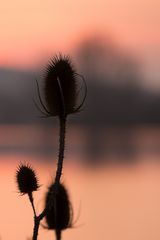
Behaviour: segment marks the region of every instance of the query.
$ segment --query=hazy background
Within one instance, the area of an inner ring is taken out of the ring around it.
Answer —
[[[15,181],[15,171],[19,162],[30,162],[37,171],[42,186],[39,194],[35,194],[37,211],[39,212],[43,205],[44,196],[55,172],[58,147],[58,123],[56,119],[45,119],[36,107],[35,102],[39,105],[38,95],[36,87],[36,78],[39,83],[43,98],[43,75],[46,64],[56,53],[70,54],[78,73],[84,75],[88,90],[85,105],[81,113],[69,116],[63,180],[69,191],[72,201],[74,212],[74,228],[66,231],[63,239],[122,240],[158,240],[160,236],[159,228],[160,224],[160,128],[160,18],[160,4],[159,0],[137,1],[113,0],[75,1],[71,0],[57,1],[50,0],[38,1],[0,0],[0,6],[0,124],[0,142],[1,206],[0,235],[1,239],[26,239],[32,235],[32,212],[26,197],[18,197]],[[53,239],[54,235],[41,228],[39,239]]]

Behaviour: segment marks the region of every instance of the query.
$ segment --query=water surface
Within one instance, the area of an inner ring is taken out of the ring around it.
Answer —
[[[135,160],[133,164],[115,164],[119,159],[117,154],[110,154],[106,155],[108,161],[104,164],[94,166],[82,164],[82,159],[83,154],[78,155],[76,151],[72,154],[67,149],[62,180],[68,189],[73,207],[74,215],[73,228],[63,232],[63,239],[70,240],[80,240],[84,239],[89,240],[118,240],[160,240],[160,168],[159,153],[151,151],[145,151],[144,149],[153,149],[153,142],[160,144],[157,140],[159,136],[155,130],[149,129],[149,132],[143,130],[144,138],[143,144],[134,142],[134,146],[139,146],[139,153],[134,155]],[[47,155],[34,152],[36,151],[21,151],[22,147],[33,146],[39,144],[41,134],[34,127],[30,128],[25,128],[22,132],[22,128],[15,129],[12,127],[1,130],[1,150],[4,145],[9,146],[13,146],[17,145],[17,150],[10,149],[10,151],[4,150],[0,152],[0,189],[1,193],[0,208],[1,217],[0,222],[0,235],[3,240],[13,239],[18,240],[26,239],[32,236],[33,220],[32,210],[29,202],[27,196],[20,196],[16,187],[15,178],[15,172],[19,162],[29,162],[37,172],[41,186],[40,190],[34,194],[35,198],[36,212],[40,212],[43,206],[44,198],[48,186],[51,182],[55,173],[56,167],[56,153]],[[39,234],[39,240],[50,239],[54,239],[54,233],[41,227]],[[78,141],[82,143],[83,136],[79,137],[73,134],[67,143],[71,145]],[[138,135],[137,131],[137,140],[142,139],[142,135]],[[109,158],[115,159],[114,164]],[[144,146],[142,151],[140,147]]]

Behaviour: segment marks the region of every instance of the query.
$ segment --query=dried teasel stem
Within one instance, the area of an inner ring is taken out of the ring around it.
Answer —
[[[34,219],[36,216],[36,212],[34,204],[34,201],[33,196],[31,191],[29,194],[28,192],[28,196],[33,210],[34,215]]]
[[[40,223],[41,220],[39,219],[40,218],[35,216],[34,220],[34,224],[33,235],[32,240],[37,240],[38,236],[39,227]]]
[[[60,124],[59,137],[59,148],[58,159],[57,168],[55,180],[55,183],[58,184],[60,183],[60,179],[62,174],[63,163],[64,157],[65,143],[66,127],[66,117],[62,118],[59,119]]]
[[[59,78],[57,80],[59,87],[59,94],[60,98],[61,112],[59,116],[59,148],[58,159],[56,175],[55,180],[55,189],[57,193],[57,188],[60,182],[60,179],[62,174],[63,164],[64,156],[65,144],[66,126],[66,121],[67,117],[65,103],[64,95],[63,90],[60,83]]]
[[[56,235],[56,240],[61,240],[61,230],[56,229],[58,230],[54,231],[57,233],[55,233]]]

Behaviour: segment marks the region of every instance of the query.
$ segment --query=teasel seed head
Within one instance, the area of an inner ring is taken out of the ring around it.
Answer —
[[[70,57],[63,57],[60,55],[53,58],[48,66],[46,71],[45,86],[45,98],[49,112],[53,115],[60,115],[73,113],[75,111],[76,99],[76,78],[75,71],[73,67],[69,58]]]
[[[33,192],[38,190],[39,186],[38,182],[37,177],[34,170],[27,164],[20,164],[18,167],[16,174],[16,179],[19,191],[22,194],[29,194]]]
[[[54,189],[54,184],[53,184],[50,186],[46,195],[45,203],[45,207],[47,207],[49,203],[50,205],[51,203],[51,207],[49,207],[45,217],[46,219],[47,228],[51,230],[55,230],[57,234],[66,229],[72,227],[72,223],[73,217],[72,209],[68,194],[67,190],[66,189],[63,184],[59,183],[57,190],[57,192],[54,196],[53,192],[55,188]]]
[[[37,86],[40,103],[43,109],[42,113],[49,117],[54,116],[66,117],[69,114],[75,113],[81,110],[81,108],[85,100],[86,96],[86,85],[83,77],[76,72],[74,67],[69,56],[64,56],[60,54],[52,58],[50,62],[46,68],[44,76],[44,94],[45,104],[40,95],[39,85],[37,81]],[[78,81],[81,79],[84,85],[84,97],[80,101],[78,100],[80,92],[83,89],[78,89]]]

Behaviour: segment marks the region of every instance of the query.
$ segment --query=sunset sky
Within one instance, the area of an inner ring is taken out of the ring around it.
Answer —
[[[160,0],[129,0],[131,1],[123,0],[86,0],[77,1],[69,0],[59,0],[61,1],[47,0],[43,1],[39,0],[29,0],[25,1],[19,0],[0,0],[0,35],[1,39],[0,50],[0,65],[4,67],[31,68],[36,66],[53,53],[60,52],[71,53],[82,40],[95,33],[101,34],[105,37],[109,35],[121,46],[129,51],[139,55],[144,61],[146,66],[150,69],[156,80],[160,75],[159,71],[160,51]]]

